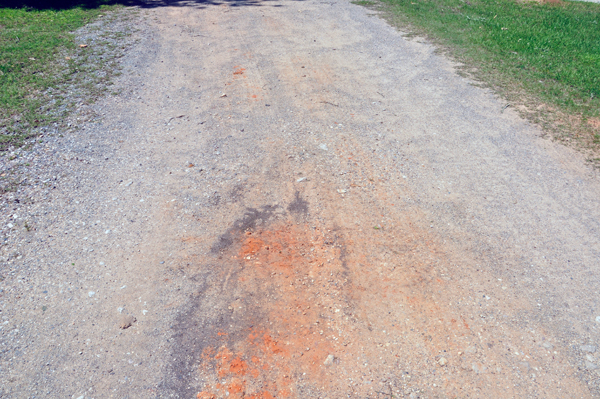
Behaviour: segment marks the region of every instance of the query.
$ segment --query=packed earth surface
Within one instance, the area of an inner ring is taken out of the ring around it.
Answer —
[[[406,38],[373,12],[344,0],[271,1],[146,3],[130,18],[136,26],[135,43],[125,53],[115,91],[73,117],[77,128],[45,137],[44,142],[23,150],[38,174],[2,196],[0,227],[0,398],[582,398],[600,397],[600,179],[579,154],[550,141],[492,93],[457,73],[456,66],[423,40]]]

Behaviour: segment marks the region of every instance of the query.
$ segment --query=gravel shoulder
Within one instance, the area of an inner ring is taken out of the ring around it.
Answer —
[[[32,171],[41,181],[2,195],[0,278],[0,397],[316,398],[599,397],[597,360],[600,322],[597,267],[600,248],[600,193],[597,173],[575,152],[540,138],[541,133],[487,91],[472,85],[427,43],[407,39],[367,10],[344,1],[271,1],[237,6],[228,3],[147,8],[139,12],[134,44],[121,61],[123,73],[116,83],[119,94],[109,96],[88,107],[94,117],[82,121],[78,130],[56,132],[31,150]]]

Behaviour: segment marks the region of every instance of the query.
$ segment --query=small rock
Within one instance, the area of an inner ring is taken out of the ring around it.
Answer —
[[[94,296],[95,294],[95,292],[94,291],[90,291],[89,293],[88,291],[88,295],[90,298]]]
[[[130,327],[137,321],[135,317],[131,315],[124,315],[121,319],[120,321],[119,328],[124,329],[126,329]]]
[[[333,365],[333,364],[335,357],[331,354],[329,354],[324,362],[325,367],[326,366],[330,366]]]
[[[597,316],[595,319],[596,322],[599,323],[600,323],[600,316]]]
[[[542,345],[543,347],[547,349],[551,349],[553,348],[553,344],[549,342],[544,342]]]
[[[307,179],[305,178],[307,177],[303,177],[298,179],[297,178],[297,182],[301,182]]]
[[[472,363],[472,369],[475,373],[480,374],[484,372],[488,368],[484,366],[476,363]]]
[[[442,357],[438,360],[438,364],[441,366],[445,366],[448,362],[446,358]]]
[[[477,352],[477,348],[473,346],[472,346],[465,348],[465,353],[471,354],[475,354]]]
[[[596,350],[596,346],[592,345],[581,345],[580,348],[581,351],[585,352],[594,353]]]
[[[328,151],[328,148],[326,144],[320,144],[319,147],[321,150]]]
[[[587,360],[586,359],[585,364],[586,369],[591,370],[593,370],[598,369],[598,365],[595,364]]]
[[[117,309],[119,313],[122,313],[124,309],[123,307],[120,307]]]

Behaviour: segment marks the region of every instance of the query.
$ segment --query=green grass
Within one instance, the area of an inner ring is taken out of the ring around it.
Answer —
[[[577,2],[564,2],[557,4],[542,4],[535,2],[518,2],[511,0],[381,0],[385,5],[392,21],[420,35],[425,35],[448,50],[454,57],[466,64],[472,75],[486,82],[515,105],[521,105],[533,120],[547,127],[569,132],[575,136],[583,134],[587,137],[582,140],[589,144],[594,142],[590,139],[599,132],[589,120],[600,116],[600,4]]]
[[[64,116],[64,112],[70,106],[64,102],[63,94],[65,86],[76,83],[74,79],[79,69],[87,63],[86,52],[93,52],[93,49],[79,47],[72,32],[89,23],[99,16],[114,8],[96,4],[94,8],[78,7],[70,7],[61,9],[7,8],[0,8],[0,151],[11,145],[19,145],[34,134],[35,128],[47,125]]]

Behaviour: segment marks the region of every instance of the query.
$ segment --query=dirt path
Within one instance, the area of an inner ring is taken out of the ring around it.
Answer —
[[[539,133],[486,91],[472,86],[427,44],[408,40],[364,9],[344,1],[261,2],[145,9],[138,44],[125,58],[121,93],[93,106],[99,116],[75,135],[50,140],[44,149],[56,157],[54,185],[27,203],[19,192],[6,196],[4,235],[0,284],[0,398],[455,398],[583,398],[600,396],[598,367],[600,214],[600,184],[578,155],[537,137]]]

